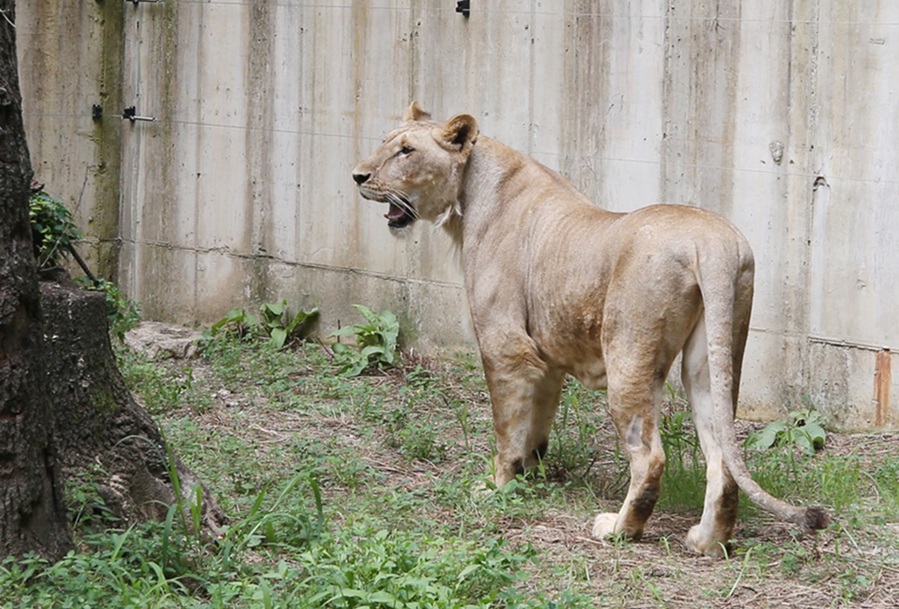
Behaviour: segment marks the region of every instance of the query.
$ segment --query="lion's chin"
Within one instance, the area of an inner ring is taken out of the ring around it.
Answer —
[[[388,219],[388,227],[392,229],[402,230],[407,228],[411,226],[414,222],[414,218],[407,218],[409,217],[396,220]]]
[[[409,237],[411,233],[410,225],[400,228],[394,227],[388,225],[388,229],[390,233],[394,238],[401,239],[405,239]]]

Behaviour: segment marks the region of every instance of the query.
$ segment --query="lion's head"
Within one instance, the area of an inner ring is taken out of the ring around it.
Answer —
[[[458,199],[466,163],[477,138],[478,132],[477,122],[472,116],[464,114],[455,116],[444,124],[431,119],[414,101],[403,116],[404,124],[389,134],[377,150],[353,170],[353,178],[359,187],[360,194],[367,199],[390,204],[386,217],[391,228],[405,228],[419,218],[440,224],[451,216],[460,214]]]

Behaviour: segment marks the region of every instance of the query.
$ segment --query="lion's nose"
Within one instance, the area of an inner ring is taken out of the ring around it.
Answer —
[[[359,185],[363,184],[370,178],[371,174],[369,173],[358,173],[354,172],[353,177],[354,181]]]

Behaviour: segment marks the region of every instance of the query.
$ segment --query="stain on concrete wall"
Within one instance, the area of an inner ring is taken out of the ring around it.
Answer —
[[[123,39],[122,26],[124,7],[119,3],[38,3],[26,7],[18,6],[17,33],[24,107],[35,179],[46,184],[47,191],[64,200],[75,213],[79,225],[89,237],[80,248],[95,270],[103,276],[116,277],[119,267],[119,201],[121,150],[121,115],[123,108],[120,85],[123,67]],[[95,104],[114,116],[109,120],[92,120],[92,110]]]
[[[758,269],[753,321],[745,365],[741,413],[765,419],[811,403],[844,428],[898,427],[894,360],[899,344],[899,205],[899,151],[899,96],[892,75],[899,60],[899,3],[828,0],[680,3],[662,1],[500,0],[475,4],[466,19],[446,0],[309,4],[282,0],[183,2],[172,0],[160,4],[102,3],[20,6],[19,33],[26,120],[35,166],[53,191],[75,204],[99,265],[113,274],[150,317],[189,323],[210,322],[234,306],[282,298],[303,306],[320,306],[325,327],[356,320],[352,302],[398,311],[406,337],[422,348],[471,347],[473,343],[458,266],[447,238],[427,226],[416,226],[404,240],[389,236],[380,206],[358,199],[349,171],[396,125],[410,99],[418,99],[439,118],[466,111],[478,117],[482,131],[565,173],[601,207],[628,211],[657,201],[694,204],[726,214],[744,231],[755,249]],[[98,100],[115,112],[129,104],[158,121],[90,120],[90,106]]]

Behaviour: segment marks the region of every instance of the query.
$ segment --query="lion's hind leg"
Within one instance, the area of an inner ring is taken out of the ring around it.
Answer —
[[[707,482],[703,513],[699,524],[691,528],[686,539],[687,547],[700,554],[719,557],[725,554],[736,523],[738,504],[738,487],[725,464],[721,446],[714,429],[714,404],[711,395],[709,369],[707,357],[708,350],[704,319],[701,319],[684,348],[682,368],[682,379],[690,402],[693,408],[695,425],[707,466]]]
[[[592,534],[595,538],[605,538],[619,535],[636,540],[642,536],[647,520],[651,515],[659,496],[662,476],[665,464],[665,454],[662,446],[658,427],[659,407],[661,399],[661,383],[650,382],[616,383],[614,378],[610,375],[609,392],[609,401],[614,421],[630,462],[630,483],[627,495],[618,513],[601,513],[595,519]],[[643,378],[640,374],[629,378]]]

